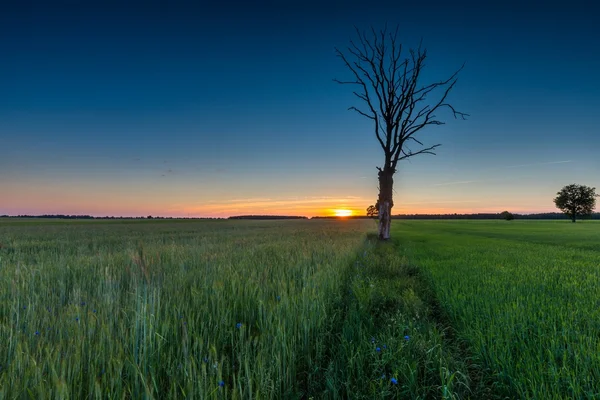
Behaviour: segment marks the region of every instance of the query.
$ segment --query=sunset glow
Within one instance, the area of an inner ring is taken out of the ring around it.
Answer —
[[[464,121],[445,112],[438,115],[444,125],[427,127],[409,149],[415,151],[441,143],[434,156],[427,154],[399,162],[394,177],[392,214],[515,213],[555,212],[554,197],[562,186],[575,182],[599,188],[600,167],[596,150],[600,143],[594,111],[600,98],[595,72],[600,68],[600,52],[592,36],[597,24],[591,12],[570,20],[545,8],[530,15],[513,13],[508,33],[493,13],[458,13],[454,19],[432,18],[428,9],[402,20],[404,5],[397,1],[384,13],[366,3],[337,10],[334,24],[324,5],[319,12],[303,2],[292,12],[280,1],[281,10],[247,5],[257,16],[233,18],[230,7],[214,4],[214,14],[200,4],[165,18],[163,7],[146,5],[144,13],[126,9],[101,13],[89,11],[86,2],[48,14],[15,1],[15,18],[5,9],[0,15],[3,37],[11,38],[0,66],[0,85],[7,101],[0,102],[0,142],[4,151],[0,157],[0,215],[69,214],[99,216],[225,217],[244,215],[279,215],[317,217],[365,216],[369,206],[376,204],[379,195],[377,167],[381,168],[386,158],[373,131],[374,121],[348,108],[365,106],[362,100],[332,79],[353,81],[353,76],[333,50],[355,37],[355,24],[368,31],[401,22],[400,40],[407,50],[422,43],[432,56],[422,83],[443,79],[466,62],[448,101],[471,116]],[[524,67],[518,72],[504,63],[515,56]],[[581,54],[579,64],[556,54]],[[564,140],[564,130],[569,129],[569,141]]]
[[[353,215],[352,211],[347,209],[336,209],[332,211],[334,211],[334,215],[338,217],[348,217]]]

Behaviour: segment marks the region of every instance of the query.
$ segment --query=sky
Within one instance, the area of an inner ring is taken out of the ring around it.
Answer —
[[[349,209],[360,215],[378,198],[377,168],[384,160],[370,121],[347,108],[361,105],[349,86],[332,81],[352,77],[335,52],[335,46],[343,50],[355,36],[355,30],[399,26],[399,37],[406,48],[416,47],[421,39],[429,54],[422,79],[424,84],[446,78],[465,63],[448,101],[470,116],[464,122],[441,112],[445,125],[428,127],[418,134],[424,145],[440,144],[436,156],[422,155],[400,163],[395,177],[393,214],[502,212],[528,213],[556,211],[552,199],[565,184],[577,183],[600,188],[600,138],[596,117],[600,104],[600,29],[594,20],[599,11],[594,3],[573,1],[560,4],[509,1],[488,5],[477,2],[448,2],[406,6],[407,2],[301,1],[259,2],[45,2],[25,1],[3,6],[0,16],[0,214],[75,214],[129,216],[218,217],[245,214],[330,215],[335,209]]]

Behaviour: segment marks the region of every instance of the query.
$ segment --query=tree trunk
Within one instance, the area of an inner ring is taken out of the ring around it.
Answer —
[[[393,196],[393,172],[386,169],[379,171],[379,196],[378,200],[379,210],[379,240],[387,240],[390,238],[391,214],[393,203],[392,194]]]

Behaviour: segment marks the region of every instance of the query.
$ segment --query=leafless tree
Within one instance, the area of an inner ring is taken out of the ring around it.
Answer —
[[[384,152],[384,165],[378,168],[379,194],[378,200],[379,210],[379,239],[384,240],[390,239],[391,212],[393,205],[393,177],[397,169],[398,162],[420,154],[434,154],[434,150],[441,145],[425,146],[416,136],[424,128],[431,125],[441,125],[445,123],[437,118],[436,113],[445,107],[457,118],[465,119],[469,115],[458,111],[447,102],[448,95],[457,82],[457,77],[463,66],[452,74],[448,79],[423,85],[419,79],[427,57],[427,52],[420,43],[418,48],[408,50],[408,54],[403,55],[403,46],[398,40],[398,26],[392,33],[387,27],[378,32],[372,28],[369,34],[356,29],[358,41],[351,41],[345,52],[335,48],[336,52],[353,75],[353,79],[345,81],[334,79],[337,83],[358,86],[353,94],[364,102],[362,109],[354,106],[348,108],[373,121],[375,135]],[[408,145],[419,145],[414,151]]]

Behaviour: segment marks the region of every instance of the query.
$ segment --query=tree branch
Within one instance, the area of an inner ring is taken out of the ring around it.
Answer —
[[[355,59],[351,62],[341,50],[334,50],[354,76],[355,80],[345,81],[334,79],[336,83],[359,85],[363,91],[353,91],[354,95],[368,106],[368,111],[353,106],[348,108],[375,122],[375,131],[377,139],[384,151],[385,161],[383,170],[396,171],[397,162],[421,154],[434,154],[433,150],[440,146],[440,143],[426,148],[423,142],[415,137],[423,128],[432,125],[442,125],[446,123],[436,117],[437,111],[445,108],[449,109],[455,119],[466,119],[469,115],[459,111],[446,100],[457,82],[458,74],[464,69],[464,64],[446,79],[419,86],[421,73],[425,65],[427,51],[422,48],[422,39],[417,48],[408,50],[408,57],[403,58],[403,46],[398,41],[399,26],[393,31],[389,31],[386,26],[378,32],[371,28],[370,36],[356,28],[357,40],[351,41],[346,52]],[[419,151],[412,151],[406,146],[410,140],[422,147]],[[436,100],[429,102],[429,97],[441,90]]]

